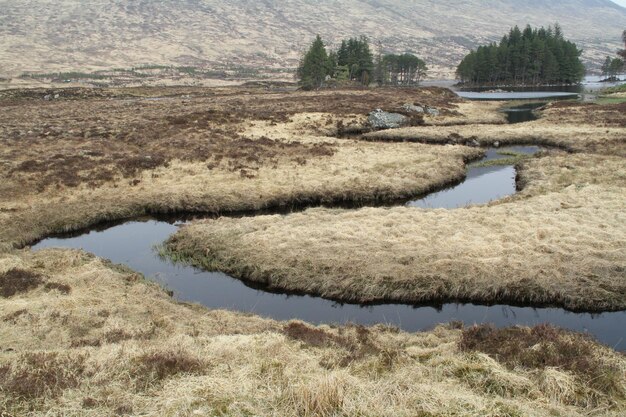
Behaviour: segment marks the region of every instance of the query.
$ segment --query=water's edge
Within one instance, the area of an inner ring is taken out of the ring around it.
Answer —
[[[500,327],[515,325],[534,325],[547,322],[566,329],[589,333],[602,342],[619,350],[626,350],[626,312],[588,313],[573,313],[560,308],[542,307],[522,307],[507,305],[485,305],[450,303],[433,306],[415,306],[399,304],[377,304],[364,306],[340,303],[313,296],[269,292],[219,272],[207,272],[189,266],[173,264],[160,258],[153,248],[177,231],[178,226],[173,217],[165,220],[146,219],[126,222],[113,226],[100,226],[83,233],[45,239],[33,246],[34,250],[50,247],[66,247],[82,249],[117,263],[124,264],[172,291],[177,300],[198,303],[212,309],[227,309],[253,313],[279,320],[298,319],[313,323],[341,324],[349,322],[367,325],[382,323],[396,326],[407,331],[427,330],[441,323],[456,321],[469,325],[488,322]],[[472,204],[480,204],[515,193],[515,167],[505,165],[501,166],[470,168],[465,180],[456,186],[431,194],[419,200],[410,201],[405,205],[425,208],[438,207],[454,208]],[[489,149],[485,160],[504,158],[496,149]],[[535,153],[538,147],[513,147],[516,152]]]

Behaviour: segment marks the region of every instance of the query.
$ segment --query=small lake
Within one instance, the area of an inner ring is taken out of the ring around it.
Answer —
[[[157,256],[154,246],[163,243],[183,222],[157,220],[153,218],[145,218],[105,228],[98,227],[77,236],[48,238],[33,246],[34,250],[50,247],[63,247],[81,249],[120,264],[124,264],[141,273],[149,279],[173,291],[177,300],[198,303],[213,309],[226,309],[252,313],[279,320],[298,319],[317,324],[325,323],[330,324],[356,323],[366,325],[382,323],[396,326],[407,331],[429,330],[441,322],[460,321],[467,325],[479,323],[492,323],[500,327],[515,325],[532,325],[550,323],[560,327],[591,334],[604,343],[622,351],[626,350],[626,312],[614,312],[597,314],[574,313],[558,308],[539,308],[498,305],[491,306],[451,303],[435,306],[415,306],[400,304],[383,304],[363,306],[339,303],[312,296],[276,294],[249,286],[242,281],[219,272],[206,272],[193,267],[174,264]],[[465,181],[456,186],[407,203],[408,206],[431,208],[441,207],[452,208],[473,204],[481,204],[515,193],[515,168],[506,166],[470,167]],[[537,151],[537,147],[512,147],[505,150],[531,154]],[[505,158],[498,149],[488,149],[485,160]]]
[[[466,99],[473,100],[505,101],[522,100],[548,100],[571,99],[579,98],[579,93],[563,92],[537,91],[521,92],[506,91],[504,92],[486,92],[464,91],[457,91],[456,93],[461,97]]]

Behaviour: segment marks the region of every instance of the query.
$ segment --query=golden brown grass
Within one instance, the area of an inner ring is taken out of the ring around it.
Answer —
[[[263,92],[258,89],[137,88],[113,90],[61,90],[60,100],[41,100],[49,91],[20,90],[0,92],[0,414],[13,416],[208,415],[318,416],[563,415],[623,415],[626,367],[624,356],[575,334],[540,329],[476,330],[439,327],[430,332],[409,334],[385,327],[316,327],[300,322],[280,323],[253,316],[175,303],[165,292],[136,273],[80,251],[13,249],[46,235],[152,212],[194,211],[225,212],[295,204],[346,201],[368,202],[415,196],[464,177],[465,163],[483,151],[460,146],[436,146],[408,143],[371,143],[330,137],[361,130],[366,113],[377,107],[393,110],[410,102],[442,108],[440,118],[425,118],[425,124],[502,123],[494,104],[468,103],[438,89],[406,90],[342,90],[292,94]],[[241,275],[295,282],[300,290],[323,293],[331,290],[363,296],[386,294],[395,299],[415,295],[420,285],[446,297],[469,293],[472,299],[529,295],[528,302],[557,302],[574,307],[595,303],[594,309],[615,308],[624,298],[624,168],[619,157],[556,154],[524,162],[519,181],[525,189],[517,196],[487,207],[456,210],[365,209],[354,212],[318,209],[295,215],[206,222],[184,229],[172,247],[209,265],[236,265]],[[563,107],[558,117],[583,136],[567,140],[589,150],[587,132],[596,132],[607,123],[609,143],[597,139],[598,150],[621,149],[614,125],[622,113],[609,110],[578,129],[574,126],[585,111]],[[423,126],[427,131],[448,132],[464,128]],[[417,273],[429,269],[423,280],[413,281]]]
[[[626,126],[626,104],[604,105],[573,103],[557,103],[548,106],[541,114],[540,120],[503,127],[491,124],[485,124],[445,127],[412,127],[369,133],[363,136],[366,140],[389,141],[411,141],[438,144],[466,144],[475,140],[485,147],[498,142],[502,144],[531,144],[557,147],[573,151],[626,156],[626,136],[623,131]]]
[[[459,100],[452,93],[439,89],[402,90],[395,89],[326,91],[307,93],[271,93],[256,89],[149,89],[93,90],[83,89],[59,90],[60,98],[51,102],[42,99],[49,91],[17,90],[2,93],[0,118],[0,246],[9,247],[30,242],[47,234],[84,227],[101,221],[132,217],[148,212],[198,211],[223,212],[260,209],[268,207],[326,202],[390,200],[423,193],[461,179],[464,174],[463,161],[480,156],[479,151],[462,148],[432,148],[407,144],[382,147],[377,145],[325,137],[337,133],[340,124],[359,123],[373,107],[394,108],[411,101],[436,106],[450,113]],[[308,120],[306,114],[314,114],[318,119]]]
[[[626,228],[624,184],[626,180],[625,164],[623,158],[581,154],[577,155],[556,155],[533,159],[525,163],[522,176],[527,188],[516,196],[486,207],[472,207],[455,210],[428,210],[401,207],[346,210],[313,209],[288,216],[261,216],[239,219],[224,218],[197,222],[183,228],[167,242],[167,249],[181,258],[208,269],[216,269],[278,289],[310,293],[344,301],[373,302],[377,301],[424,302],[455,300],[561,305],[570,309],[607,310],[626,308]]]
[[[539,333],[533,346],[519,342],[514,355],[500,356],[501,351],[484,342],[484,333],[441,326],[429,332],[410,334],[384,327],[314,327],[301,322],[282,323],[225,311],[209,311],[198,306],[175,303],[156,285],[146,282],[136,273],[76,250],[45,250],[34,253],[26,250],[0,254],[0,273],[17,268],[34,273],[45,271],[49,279],[72,286],[71,294],[49,293],[41,287],[0,300],[0,411],[12,416],[62,416],[157,415],[168,416],[217,415],[310,416],[362,416],[531,415],[544,416],[621,415],[626,408],[626,358],[578,335],[557,331],[510,329],[508,343],[527,339],[526,332]],[[583,361],[595,364],[602,373],[604,384],[590,383]],[[525,358],[541,359],[544,350],[547,366],[537,365]],[[549,349],[554,344],[571,348],[565,352]],[[585,358],[576,358],[573,354],[584,350]]]

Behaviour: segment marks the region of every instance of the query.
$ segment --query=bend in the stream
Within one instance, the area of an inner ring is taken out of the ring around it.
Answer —
[[[400,304],[378,304],[365,306],[339,303],[318,297],[270,292],[219,272],[207,272],[189,266],[174,264],[159,257],[153,248],[177,231],[176,220],[183,221],[188,219],[179,217],[162,220],[149,219],[121,223],[112,227],[97,227],[85,233],[61,238],[48,238],[33,246],[35,250],[47,247],[66,247],[82,249],[111,260],[128,266],[172,291],[177,299],[201,304],[209,308],[234,310],[253,313],[279,320],[298,319],[313,323],[342,324],[347,322],[369,325],[382,323],[396,326],[407,331],[427,330],[441,323],[460,321],[467,325],[489,322],[497,326],[532,325],[548,322],[563,328],[590,333],[602,342],[619,350],[626,350],[626,312],[598,313],[574,313],[558,308],[541,308],[500,305],[485,306],[472,304],[450,303],[433,306],[415,306]],[[456,186],[433,193],[421,199],[408,201],[405,205],[429,208],[440,207],[452,208],[484,203],[515,193],[515,167],[506,166],[470,167],[466,179]],[[500,159],[507,156],[499,154],[502,150],[488,149],[484,160]],[[535,153],[538,147],[509,147],[505,150],[521,153]]]

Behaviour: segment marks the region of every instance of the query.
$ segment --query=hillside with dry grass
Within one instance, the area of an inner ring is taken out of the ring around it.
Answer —
[[[237,0],[133,1],[110,0],[100,1],[1,0],[0,6],[0,77],[15,77],[24,72],[96,71],[150,64],[204,67],[221,70],[235,70],[241,67],[266,68],[265,75],[282,68],[295,68],[302,51],[318,32],[332,45],[349,36],[369,35],[375,45],[379,40],[387,52],[414,52],[425,58],[435,76],[451,76],[455,67],[469,49],[491,41],[496,41],[514,25],[548,26],[558,21],[566,32],[584,51],[584,60],[598,69],[606,55],[613,54],[620,45],[620,35],[626,24],[626,10],[607,0],[562,0],[545,2],[425,0],[415,1],[382,0],[318,1],[313,2],[301,0],[250,2]]]

